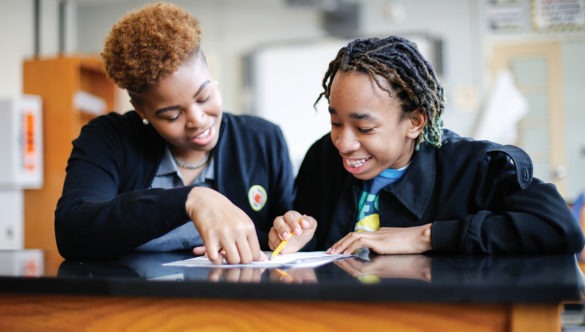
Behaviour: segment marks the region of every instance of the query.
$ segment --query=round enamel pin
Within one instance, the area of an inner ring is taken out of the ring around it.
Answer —
[[[266,191],[262,186],[258,185],[255,185],[251,186],[248,192],[248,196],[250,205],[253,210],[257,211],[261,210],[264,206],[267,200],[267,195]]]

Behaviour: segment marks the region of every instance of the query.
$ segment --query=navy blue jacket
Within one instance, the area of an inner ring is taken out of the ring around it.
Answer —
[[[409,227],[432,223],[431,234],[433,251],[459,253],[572,253],[580,251],[584,244],[583,233],[555,186],[532,177],[532,163],[528,155],[519,148],[463,138],[445,129],[443,146],[438,149],[426,143],[414,154],[410,165],[403,177],[396,182],[385,187],[379,194],[379,210],[381,227]],[[328,134],[312,145],[304,159],[295,182],[297,193],[294,205],[296,210],[316,218],[318,225],[315,237],[303,250],[326,249],[354,229],[361,182],[344,170],[341,159]]]
[[[96,118],[83,127],[80,135],[73,143],[73,149],[69,158],[63,192],[55,210],[55,229],[57,244],[60,254],[66,258],[89,258],[112,257],[131,251],[137,246],[166,233],[190,220],[184,207],[191,186],[168,189],[149,188],[165,151],[165,142],[151,126],[144,126],[140,118],[133,110],[122,115],[113,113]],[[251,217],[255,224],[262,248],[267,249],[267,234],[275,217],[291,209],[293,197],[293,173],[287,146],[280,128],[265,120],[251,116],[239,116],[223,113],[217,146],[213,151],[215,180],[214,189],[223,194]],[[254,211],[247,195],[252,185],[261,185],[266,191],[268,200],[262,209]]]

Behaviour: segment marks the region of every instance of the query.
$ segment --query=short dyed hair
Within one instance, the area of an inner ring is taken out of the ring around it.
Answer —
[[[201,29],[198,20],[187,11],[173,4],[164,3],[148,4],[139,10],[127,13],[112,28],[106,39],[103,51],[101,53],[108,76],[121,88],[126,89],[131,92],[140,93],[176,71],[183,64],[189,60],[200,51]]]
[[[442,129],[443,123],[441,116],[444,109],[445,99],[444,91],[432,66],[420,53],[415,43],[401,37],[392,36],[383,39],[375,38],[354,40],[340,50],[335,59],[331,61],[322,82],[324,91],[319,96],[315,104],[324,96],[329,101],[331,86],[337,71],[354,71],[369,75],[381,89],[388,92],[391,97],[392,93],[380,83],[379,76],[387,80],[401,102],[403,115],[417,110],[426,114],[428,119],[422,132],[417,139],[416,150],[425,141],[437,147],[442,145]]]

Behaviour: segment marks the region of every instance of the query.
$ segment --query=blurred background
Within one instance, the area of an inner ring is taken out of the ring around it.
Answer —
[[[585,17],[584,0],[223,0],[171,1],[187,9],[200,20],[203,30],[203,48],[224,98],[224,109],[229,112],[258,114],[275,122],[282,127],[290,147],[291,156],[296,170],[310,143],[329,131],[329,117],[322,101],[314,110],[313,104],[321,90],[321,82],[329,61],[334,58],[338,49],[352,39],[361,37],[399,35],[411,38],[436,69],[447,92],[447,106],[444,114],[445,126],[465,136],[517,145],[528,151],[535,163],[535,176],[555,184],[568,202],[572,203],[585,188],[585,111],[582,100],[585,89]],[[98,56],[110,27],[124,14],[149,2],[136,0],[3,0],[0,4],[0,37],[2,74],[0,78],[0,95],[10,97],[27,93],[22,64],[28,60],[78,56]],[[50,185],[47,160],[49,136],[61,130],[58,121],[49,128],[45,120],[43,127],[45,162],[44,181],[39,190],[51,185],[60,191],[58,181]],[[115,91],[115,97],[105,111],[125,112],[131,108],[123,91]],[[27,75],[36,75],[44,84],[63,85],[61,75],[32,70]],[[19,198],[0,199],[0,210],[17,205]],[[74,133],[59,144],[68,152]],[[54,207],[57,198],[50,198],[49,205]],[[40,188],[22,188],[25,193]],[[0,146],[9,144],[0,138]],[[101,91],[92,91],[98,98]],[[50,223],[51,214],[44,223]]]

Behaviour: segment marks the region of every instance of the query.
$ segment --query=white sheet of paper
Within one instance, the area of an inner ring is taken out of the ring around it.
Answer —
[[[231,268],[251,267],[266,268],[285,267],[289,268],[300,267],[316,267],[330,262],[336,260],[344,258],[352,257],[352,255],[335,254],[335,255],[328,254],[324,251],[313,251],[309,252],[299,252],[288,254],[282,254],[278,255],[271,260],[268,260],[272,252],[264,252],[267,257],[267,260],[262,262],[258,261],[255,261],[248,264],[226,264],[213,264],[207,257],[203,256],[166,263],[162,266],[196,267]]]

